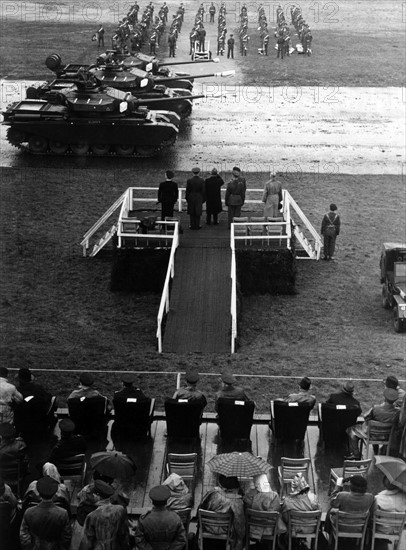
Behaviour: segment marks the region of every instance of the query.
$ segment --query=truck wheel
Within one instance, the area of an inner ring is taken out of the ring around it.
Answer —
[[[382,305],[385,309],[389,309],[390,308],[390,304],[389,300],[385,291],[385,287],[383,287],[382,290]]]
[[[399,314],[398,309],[396,306],[393,308],[393,312],[394,316],[393,319],[394,329],[396,333],[400,333],[404,331],[405,327],[405,323],[403,319],[399,318]]]

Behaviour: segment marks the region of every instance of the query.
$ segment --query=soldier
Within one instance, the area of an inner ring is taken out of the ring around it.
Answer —
[[[207,405],[207,400],[205,396],[201,391],[196,388],[197,384],[200,378],[198,373],[192,370],[187,372],[186,373],[185,377],[187,384],[185,387],[179,389],[174,393],[173,398],[176,399],[186,399],[190,402],[194,403],[198,402],[201,403],[203,409]]]
[[[269,35],[267,32],[263,38],[263,45],[262,52],[263,50],[263,55],[268,55],[268,49],[269,39]]]
[[[190,41],[190,54],[188,55],[192,55],[195,50],[195,43],[197,40],[197,32],[196,28],[193,28],[189,35]]]
[[[241,54],[242,56],[246,56],[247,54],[249,37],[247,33],[244,33],[241,37]]]
[[[164,3],[161,9],[162,9],[163,17],[164,21],[167,22],[168,20],[168,13],[169,9],[165,1]]]
[[[198,44],[199,52],[204,52],[205,50],[205,43],[206,31],[203,26],[198,30],[197,34],[198,38]]]
[[[277,54],[277,58],[281,57],[282,60],[284,56],[284,48],[285,40],[283,35],[283,31],[279,31],[279,33],[277,39],[277,48],[278,46]]]
[[[227,42],[228,50],[227,54],[227,58],[230,58],[234,59],[234,47],[235,41],[233,35],[234,34],[230,34],[230,37]]]
[[[176,38],[176,34],[172,32],[168,37],[169,53],[169,57],[175,57],[176,45],[177,40]]]
[[[155,32],[151,34],[150,39],[150,49],[149,54],[152,55],[156,55],[156,47],[157,39],[157,35]]]
[[[82,454],[86,453],[87,445],[86,441],[83,436],[74,434],[75,428],[74,422],[70,419],[66,418],[61,420],[59,423],[59,427],[61,434],[61,438],[55,445],[52,450],[49,458],[49,462],[57,464],[59,460],[79,454]]]
[[[214,23],[215,21],[215,17],[216,9],[213,2],[212,2],[209,8],[210,22],[210,23]]]
[[[100,46],[104,47],[104,37],[105,31],[103,26],[101,24],[100,26],[96,34],[97,34],[98,42],[98,49]]]
[[[140,516],[135,532],[136,547],[140,550],[160,550],[163,548],[167,548],[171,550],[183,550],[186,543],[186,533],[182,521],[177,513],[167,509],[166,504],[168,500],[171,496],[171,492],[167,486],[161,485],[152,488],[149,493],[150,499],[152,500],[153,508],[145,514]]]
[[[218,36],[217,55],[218,55],[224,56],[225,44],[225,40],[226,34],[227,33],[223,32]]]

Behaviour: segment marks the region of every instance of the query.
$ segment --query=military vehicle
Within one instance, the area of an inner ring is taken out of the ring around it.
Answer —
[[[393,324],[395,332],[399,333],[406,330],[406,243],[393,243],[389,242],[383,244],[380,261],[382,292],[382,306],[388,309],[392,309],[393,313]]]
[[[28,99],[16,102],[10,105],[3,111],[4,125],[9,126],[7,137],[8,141],[15,146],[35,154],[53,154],[62,155],[66,154],[85,155],[89,153],[99,156],[108,155],[150,157],[163,148],[171,145],[175,142],[179,130],[180,118],[176,113],[169,111],[151,110],[144,106],[143,100],[134,99],[130,94],[111,88],[104,90],[97,87],[83,85],[78,91],[76,83],[64,82],[58,92],[54,91],[53,102],[42,99]],[[160,99],[148,101],[155,102],[159,107]]]

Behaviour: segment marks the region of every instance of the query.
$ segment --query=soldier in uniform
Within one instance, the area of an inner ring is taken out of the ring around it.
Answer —
[[[216,9],[213,2],[212,2],[209,8],[210,19],[210,23],[214,23],[215,21],[215,17]]]
[[[66,418],[61,420],[59,424],[61,435],[60,440],[56,443],[51,452],[49,459],[50,462],[57,464],[59,460],[61,460],[80,454],[86,453],[87,445],[85,438],[81,435],[74,435],[75,425],[71,419]]]
[[[227,42],[228,49],[227,54],[227,58],[230,58],[234,59],[234,47],[235,41],[233,35],[234,34],[230,34],[230,37]]]
[[[195,371],[190,370],[186,373],[185,377],[187,384],[185,387],[179,389],[174,393],[173,398],[176,399],[186,399],[190,402],[200,402],[204,408],[207,404],[207,400],[205,396],[201,391],[197,389],[197,384],[199,380],[199,374]]]
[[[103,48],[104,46],[104,37],[105,31],[103,26],[101,24],[97,32],[98,43],[98,47],[102,46]]]
[[[171,492],[167,486],[161,485],[152,488],[149,493],[150,499],[152,500],[153,508],[145,514],[140,516],[135,532],[135,538],[137,550],[169,550],[183,550],[186,544],[186,533],[182,521],[177,513],[167,509],[166,504],[168,500],[171,496]]]
[[[168,37],[169,53],[169,57],[175,57],[176,47],[177,38],[175,32],[171,32]]]

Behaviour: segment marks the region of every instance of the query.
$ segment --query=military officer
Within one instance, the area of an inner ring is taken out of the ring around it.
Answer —
[[[178,389],[173,396],[174,399],[186,399],[190,402],[194,403],[197,402],[201,403],[203,408],[207,405],[207,400],[204,394],[196,387],[199,380],[199,374],[195,371],[191,370],[185,373],[185,377],[187,384],[186,386]]]
[[[171,495],[170,489],[166,486],[163,485],[154,487],[150,490],[149,495],[153,505],[152,509],[140,517],[135,532],[136,547],[140,550],[180,550],[184,549],[186,542],[186,533],[182,521],[177,513],[167,509],[166,504]]]

